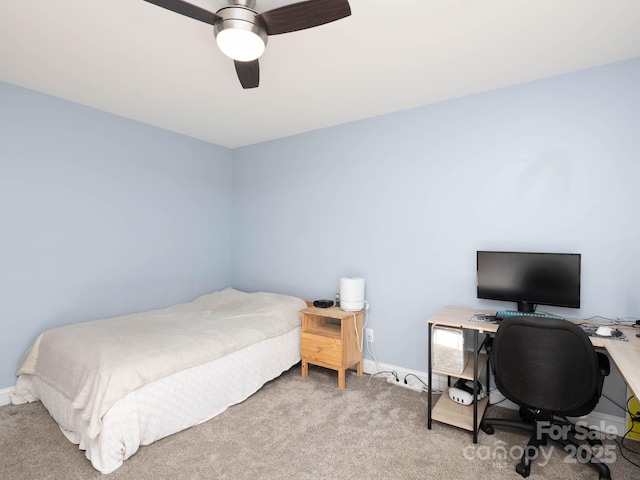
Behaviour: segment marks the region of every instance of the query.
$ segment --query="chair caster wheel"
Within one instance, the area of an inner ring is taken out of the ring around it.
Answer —
[[[518,410],[519,416],[523,421],[531,423],[535,421],[535,415],[529,410],[523,407],[522,407]]]
[[[520,463],[521,464],[516,465],[515,469],[518,474],[525,478],[529,476],[530,474],[530,467],[525,466]]]
[[[481,424],[481,428],[484,433],[488,435],[493,435],[494,433],[495,432],[493,427],[489,425],[485,426],[482,426]]]

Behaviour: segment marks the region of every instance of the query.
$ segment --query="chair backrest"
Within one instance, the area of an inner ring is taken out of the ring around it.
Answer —
[[[599,399],[604,378],[600,370],[598,358],[587,334],[577,325],[565,320],[527,316],[508,318],[502,321],[494,340],[491,355],[491,363],[495,376],[496,385],[506,398],[519,405],[529,408],[552,412],[560,415],[577,416],[584,415],[592,411]]]

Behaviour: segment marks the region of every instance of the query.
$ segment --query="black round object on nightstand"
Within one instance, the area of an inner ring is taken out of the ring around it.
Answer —
[[[334,306],[334,302],[331,300],[320,299],[322,300],[316,300],[312,303],[315,307],[324,308],[328,308]]]

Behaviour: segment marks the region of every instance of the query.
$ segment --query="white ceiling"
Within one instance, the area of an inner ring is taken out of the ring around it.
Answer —
[[[232,62],[217,49],[211,26],[174,13],[140,0],[0,0],[0,80],[19,85],[169,130],[232,148],[339,124],[624,59],[640,56],[640,0],[350,0],[352,17],[304,31],[269,37],[268,48],[260,60],[261,84],[257,89],[241,89]],[[257,0],[256,11],[263,12],[295,1]],[[214,11],[227,4],[226,0],[192,0],[198,6]]]

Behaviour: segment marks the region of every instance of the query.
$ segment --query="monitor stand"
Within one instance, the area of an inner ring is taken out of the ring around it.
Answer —
[[[534,313],[537,305],[533,303],[524,301],[518,301],[517,304],[517,309],[519,312],[528,313]]]

